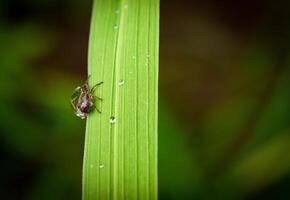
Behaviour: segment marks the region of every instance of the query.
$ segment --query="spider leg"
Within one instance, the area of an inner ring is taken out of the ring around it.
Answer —
[[[92,101],[93,103],[93,107],[91,108],[95,109],[100,113],[102,113],[100,109],[97,108],[96,103],[97,98],[98,100],[102,100],[102,98],[95,96],[91,96]]]
[[[93,93],[98,86],[104,83],[103,82],[102,80],[101,82],[100,82],[96,84],[91,88],[90,92]]]
[[[95,108],[101,115],[102,112],[96,107]]]
[[[91,75],[88,75],[88,77],[86,81],[87,85],[88,83],[89,78],[90,80]]]
[[[74,100],[74,99],[70,101],[71,105],[74,110],[76,110],[76,108],[73,102]]]
[[[92,106],[91,107],[89,112],[94,112],[92,111],[96,110],[101,114],[102,113],[100,109],[99,109],[94,105]]]
[[[94,95],[93,98],[95,99],[99,99],[97,100],[103,101],[103,99],[99,97]]]

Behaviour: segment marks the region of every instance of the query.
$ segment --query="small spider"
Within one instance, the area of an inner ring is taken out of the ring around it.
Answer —
[[[88,81],[87,79],[86,83],[76,88],[71,96],[71,100],[70,102],[73,109],[76,115],[82,119],[85,119],[90,112],[94,111],[95,108],[100,114],[101,112],[95,105],[97,100],[101,100],[103,99],[94,95],[94,92],[97,87],[98,86],[102,84],[104,82],[100,82],[96,84],[90,89],[89,84],[88,86]]]

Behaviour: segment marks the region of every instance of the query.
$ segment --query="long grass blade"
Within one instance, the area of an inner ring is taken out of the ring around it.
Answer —
[[[103,113],[94,112],[87,117],[83,173],[83,200],[130,199],[157,199],[157,108],[158,74],[159,12],[159,0],[94,0],[89,46],[88,71],[90,77],[89,82],[91,86],[101,81],[105,82],[95,91],[96,95],[104,99],[96,105]]]

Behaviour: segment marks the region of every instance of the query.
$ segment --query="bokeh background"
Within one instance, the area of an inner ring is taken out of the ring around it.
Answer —
[[[290,199],[290,3],[286,0],[219,0],[163,0],[161,4],[159,133],[159,200],[225,200]],[[0,186],[0,199],[19,200],[46,200],[81,199],[81,178],[85,123],[74,116],[69,105],[69,97],[75,86],[82,83],[86,78],[86,68],[87,48],[91,8],[91,1],[73,0],[0,0],[0,7]]]

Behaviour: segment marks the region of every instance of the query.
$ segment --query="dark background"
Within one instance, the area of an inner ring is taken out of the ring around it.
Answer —
[[[198,200],[237,199],[290,199],[290,194],[290,54],[290,5],[289,1],[236,0],[205,0],[199,1],[171,0],[161,1],[159,110],[159,198],[165,200],[194,199]],[[82,161],[85,123],[74,116],[69,106],[69,97],[75,86],[81,84],[86,78],[86,69],[87,49],[91,8],[91,2],[78,0],[0,0],[0,157],[0,199],[19,200],[46,200],[81,199],[81,187]]]

